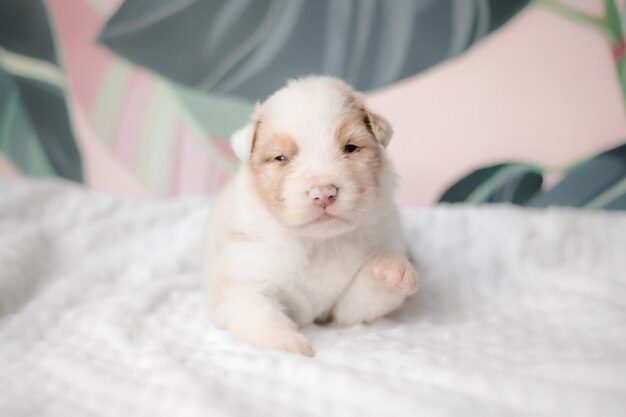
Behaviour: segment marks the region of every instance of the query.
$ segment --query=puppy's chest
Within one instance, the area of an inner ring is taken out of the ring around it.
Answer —
[[[342,245],[322,244],[317,247],[304,248],[301,252],[297,267],[292,271],[292,275],[284,282],[280,292],[284,301],[292,312],[308,317],[299,317],[300,321],[306,322],[312,320],[322,313],[331,308],[352,280],[369,254],[368,249],[358,245]]]
[[[305,287],[310,286],[315,289],[319,285],[328,285],[335,281],[340,286],[340,281],[349,280],[357,271],[363,262],[367,255],[367,250],[356,245],[321,246],[306,252],[303,264],[305,266],[298,272],[298,283]]]

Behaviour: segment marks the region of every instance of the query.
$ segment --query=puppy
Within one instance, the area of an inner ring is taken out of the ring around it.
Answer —
[[[342,81],[331,77],[312,76],[292,81],[255,108],[251,122],[232,136],[232,147],[242,162],[239,172],[216,200],[208,234],[208,300],[214,324],[260,347],[277,349],[312,356],[314,351],[296,326],[331,319],[344,325],[366,322],[379,318],[398,308],[417,288],[417,274],[408,259],[396,208],[393,202],[394,175],[384,150],[392,135],[392,129],[386,120],[366,108],[361,97]]]

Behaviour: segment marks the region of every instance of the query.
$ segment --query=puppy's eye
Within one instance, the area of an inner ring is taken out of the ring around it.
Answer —
[[[287,161],[287,157],[283,155],[280,155],[274,158],[274,159],[278,161],[285,162],[283,161]]]
[[[356,145],[350,144],[344,145],[343,152],[347,154],[350,153],[354,152],[358,148]]]

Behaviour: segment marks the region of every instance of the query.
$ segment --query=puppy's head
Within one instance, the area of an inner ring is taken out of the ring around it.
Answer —
[[[255,192],[278,221],[299,235],[318,238],[331,237],[351,230],[369,216],[374,215],[377,206],[391,195],[390,173],[384,150],[391,138],[392,130],[387,121],[366,109],[360,96],[342,81],[329,77],[309,77],[289,82],[287,86],[275,93],[256,108],[251,123],[233,135],[232,144],[236,153],[247,167]]]

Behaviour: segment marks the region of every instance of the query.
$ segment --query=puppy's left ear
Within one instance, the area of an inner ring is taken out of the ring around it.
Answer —
[[[379,115],[373,112],[366,110],[364,121],[367,127],[380,144],[386,148],[390,141],[393,134],[393,130],[390,124],[386,119]]]

